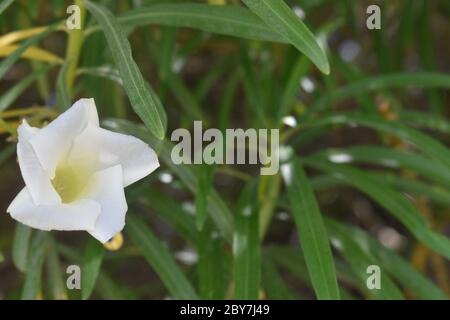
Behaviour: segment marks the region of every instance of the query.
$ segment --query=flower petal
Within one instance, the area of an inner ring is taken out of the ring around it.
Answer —
[[[61,203],[61,199],[53,187],[49,176],[42,167],[32,146],[29,141],[39,130],[28,125],[28,123],[24,120],[18,128],[18,138],[17,153],[20,169],[24,180],[34,204],[39,205],[55,205]]]
[[[19,193],[9,206],[7,212],[16,220],[26,225],[37,229],[46,230],[63,230],[67,231],[74,230],[92,230],[94,227],[101,210],[100,204],[95,201],[87,199],[79,200],[68,204],[48,205],[35,205],[31,197],[27,187],[25,187]]]
[[[124,192],[122,173],[122,167],[119,165],[96,172],[93,176],[90,185],[88,186],[89,194],[87,197],[101,204],[101,213],[96,222],[95,227],[89,231],[91,235],[103,243],[108,241],[116,234],[122,230],[125,224],[125,215],[128,208],[127,205]]]
[[[146,143],[132,136],[113,132],[102,128],[89,125],[77,138],[74,142],[73,147],[68,158],[69,162],[80,162],[81,159],[88,157],[93,157],[93,153],[97,155],[97,166],[96,170],[101,170],[121,164],[123,173],[123,185],[125,187],[143,178],[158,168],[159,164],[157,156],[153,149],[149,147]]]
[[[99,124],[98,116],[94,100],[92,99],[80,99],[70,108],[50,123],[47,127],[43,128],[32,137],[30,141],[43,168],[49,173],[52,179],[54,176],[56,167],[59,161],[65,157],[71,148],[73,139],[81,133],[88,123],[98,126]]]

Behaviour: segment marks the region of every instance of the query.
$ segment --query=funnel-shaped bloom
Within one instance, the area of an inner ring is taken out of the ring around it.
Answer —
[[[85,230],[101,242],[106,242],[124,228],[127,207],[124,191],[125,187],[153,172],[159,165],[155,152],[144,142],[134,137],[117,133],[100,128],[96,107],[93,99],[80,99],[69,109],[44,128],[40,129],[32,127],[25,121],[19,126],[17,152],[20,169],[26,185],[11,203],[7,210],[14,219],[28,226],[43,230]]]

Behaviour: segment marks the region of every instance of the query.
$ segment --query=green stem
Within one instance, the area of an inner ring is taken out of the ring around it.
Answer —
[[[75,5],[79,6],[80,10],[80,22],[81,28],[79,29],[68,30],[69,37],[68,38],[68,42],[65,59],[68,64],[67,68],[66,79],[66,85],[68,93],[71,98],[72,95],[74,82],[80,54],[83,42],[83,31],[85,16],[85,8],[82,0],[76,0]]]
[[[267,231],[271,221],[277,204],[277,200],[280,192],[281,182],[281,177],[279,173],[275,175],[269,176],[260,176],[259,189],[260,213],[259,217],[260,233],[260,240],[264,239],[264,237]]]

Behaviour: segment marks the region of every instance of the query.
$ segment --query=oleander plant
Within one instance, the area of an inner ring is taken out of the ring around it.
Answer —
[[[240,299],[283,300],[450,299],[450,0],[189,0],[0,0],[0,299]],[[243,142],[243,146],[229,144],[230,140]]]

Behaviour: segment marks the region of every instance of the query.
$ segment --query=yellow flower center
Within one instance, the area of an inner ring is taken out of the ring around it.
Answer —
[[[57,166],[54,179],[52,180],[52,184],[55,189],[61,198],[63,203],[69,203],[74,201],[78,199],[82,193],[86,186],[89,179],[88,171],[85,166],[77,164],[78,165],[71,165],[64,163]]]

